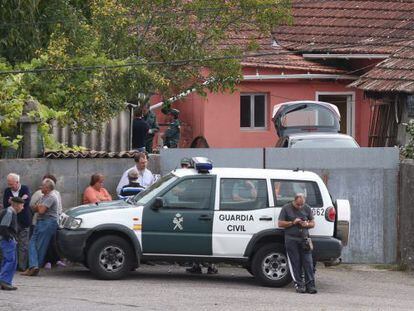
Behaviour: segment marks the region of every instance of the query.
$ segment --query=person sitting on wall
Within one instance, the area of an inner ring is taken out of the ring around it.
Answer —
[[[129,182],[127,185],[123,186],[120,193],[120,197],[123,198],[136,195],[138,193],[145,189],[141,186],[138,180],[139,176],[138,171],[134,169],[128,172],[128,178]]]
[[[132,170],[137,170],[138,174],[138,182],[144,189],[150,186],[156,181],[155,177],[152,173],[147,167],[148,163],[148,159],[146,153],[140,152],[142,153],[135,154],[134,159],[136,165],[130,168],[124,172],[120,180],[116,189],[117,193],[120,194],[122,188],[129,183],[128,177],[128,173]]]
[[[108,191],[103,187],[104,179],[105,179],[103,175],[98,173],[97,174],[93,174],[91,177],[90,185],[85,189],[83,196],[83,204],[91,204],[106,201],[110,201],[113,199],[112,198]]]

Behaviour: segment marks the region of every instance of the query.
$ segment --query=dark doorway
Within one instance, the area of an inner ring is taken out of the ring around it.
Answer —
[[[352,120],[349,119],[352,117],[351,108],[352,110],[352,95],[348,94],[318,94],[318,100],[336,105],[338,108],[341,116],[340,125],[340,133],[352,135]]]

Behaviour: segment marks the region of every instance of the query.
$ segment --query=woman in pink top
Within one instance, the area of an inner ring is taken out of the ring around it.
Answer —
[[[104,177],[102,174],[93,174],[91,177],[90,186],[87,187],[84,192],[83,197],[83,204],[88,204],[100,202],[105,201],[111,201],[112,199],[111,195],[109,194],[107,190],[103,187]]]

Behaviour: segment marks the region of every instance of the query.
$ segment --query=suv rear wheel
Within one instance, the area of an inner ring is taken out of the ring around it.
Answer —
[[[100,279],[111,280],[119,279],[125,276],[132,269],[134,254],[131,246],[126,240],[121,237],[113,235],[108,235],[100,238],[93,242],[87,253],[87,263],[91,272]]]
[[[276,243],[270,243],[272,244],[267,244],[261,247],[255,254],[252,261],[252,270],[253,274],[259,283],[264,286],[277,287],[281,287],[289,284],[292,280],[289,269],[288,265],[288,261],[285,249],[283,245]]]

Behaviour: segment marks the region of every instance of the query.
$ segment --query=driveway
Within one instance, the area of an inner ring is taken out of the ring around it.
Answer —
[[[188,275],[183,267],[163,265],[164,266],[143,266],[126,279],[118,281],[100,281],[93,278],[89,271],[80,266],[44,271],[37,277],[24,277],[16,274],[15,284],[20,289],[15,292],[0,291],[0,310],[42,310],[101,310],[230,310],[317,310],[413,310],[414,302],[414,279],[413,274],[397,271],[381,270],[368,266],[343,265],[329,268],[318,266],[317,283],[319,293],[315,295],[303,294],[296,294],[292,286],[284,288],[268,288],[257,286],[252,277],[242,268],[220,267],[220,275]]]

